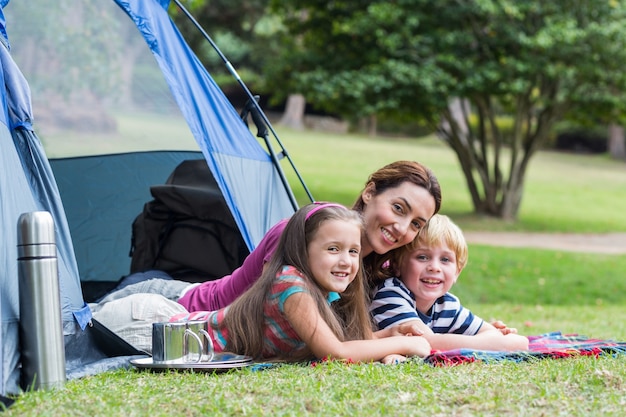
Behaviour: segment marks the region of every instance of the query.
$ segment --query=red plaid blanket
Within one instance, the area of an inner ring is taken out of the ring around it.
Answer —
[[[561,332],[554,332],[536,336],[529,336],[529,350],[509,352],[466,349],[458,349],[447,351],[434,351],[423,360],[427,363],[437,366],[449,366],[472,362],[496,362],[506,360],[521,362],[536,359],[553,358],[551,359],[578,356],[592,356],[626,354],[626,342],[620,342],[609,340],[592,339],[578,334],[561,334]]]

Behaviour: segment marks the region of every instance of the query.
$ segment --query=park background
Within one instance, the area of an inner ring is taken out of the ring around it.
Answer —
[[[613,95],[585,97],[597,102],[582,104],[583,95],[576,95],[571,107],[544,137],[528,162],[520,207],[514,218],[504,219],[476,211],[456,151],[404,100],[402,107],[415,117],[369,107],[370,103],[383,103],[389,95],[335,98],[335,102],[351,103],[354,118],[342,114],[350,109],[324,109],[324,96],[313,106],[308,96],[301,126],[286,127],[281,121],[292,85],[280,97],[278,85],[264,84],[262,69],[270,69],[287,58],[249,43],[259,38],[269,46],[276,45],[258,32],[265,27],[268,1],[222,2],[188,1],[195,15],[210,19],[212,33],[256,93],[261,93],[278,135],[315,198],[351,204],[364,185],[368,174],[386,163],[399,159],[417,160],[432,168],[441,182],[443,191],[442,213],[450,215],[465,231],[496,231],[603,234],[626,231],[626,163],[608,151],[562,152],[554,149],[561,126],[605,133],[620,123],[623,90],[613,88]],[[229,374],[149,373],[126,370],[72,381],[60,392],[30,392],[20,397],[6,415],[207,415],[301,415],[305,414],[370,415],[534,415],[538,413],[577,415],[618,415],[623,411],[626,386],[626,366],[623,356],[567,359],[520,363],[472,364],[440,369],[415,361],[395,367],[330,363],[319,366],[288,366],[257,372],[246,370]],[[498,318],[528,335],[556,331],[626,341],[625,255],[470,244],[470,260],[454,291],[470,309],[485,319]],[[68,60],[69,68],[53,59],[28,60],[32,51],[20,49],[16,40],[12,53],[31,84],[36,127],[49,157],[70,156],[152,149],[197,149],[185,125],[162,91],[152,69],[145,65],[151,58],[137,58],[131,97],[118,94],[127,102],[100,100],[96,91],[81,90],[79,94],[55,95],[36,82],[38,72],[65,74],[65,87],[74,80],[66,75],[83,72],[101,76],[86,68],[101,58],[86,46],[68,51],[77,57],[90,50],[89,59]],[[558,5],[528,2],[529,9],[517,9],[512,2],[473,1],[467,4],[486,11],[508,10],[504,16],[544,11],[565,16],[537,39],[547,51],[564,51],[564,45],[579,46],[592,60],[589,70],[599,88],[611,79],[614,87],[622,86],[620,52],[626,51],[619,23],[624,11],[623,2],[564,2]],[[172,5],[172,14],[219,82],[238,107],[236,84],[210,48]],[[329,17],[330,6],[320,1],[320,20],[339,22],[337,16],[351,16],[361,7],[374,12],[365,16],[399,17],[380,2],[332,3],[346,12]],[[501,95],[495,125],[510,133],[515,119],[507,111],[506,95]],[[509,137],[484,136],[486,149],[501,148],[502,159],[515,150]],[[46,34],[47,25],[39,25],[50,54],[56,53],[50,45],[63,45],[58,27]],[[73,35],[87,39],[96,35],[83,14],[70,21],[82,30]],[[584,17],[597,38],[582,36],[581,29],[566,22]],[[307,202],[298,180],[285,164],[285,169],[300,203]],[[572,48],[568,66],[544,69],[570,74],[575,68],[576,48]],[[427,2],[399,2],[414,9],[414,15],[425,17]],[[132,59],[128,53],[101,63],[109,68]],[[613,42],[581,44],[581,39],[602,39],[604,26]],[[355,90],[356,72],[352,72],[346,89],[330,88],[335,92]],[[322,79],[334,80],[341,67],[328,68]],[[73,9],[93,13],[93,6],[78,1]],[[114,90],[113,85],[96,78],[98,90]],[[11,36],[27,30],[24,26],[9,26]],[[365,20],[353,30],[372,31]],[[466,127],[482,126],[480,120],[470,118]],[[439,7],[454,10],[452,2],[441,2]],[[493,68],[480,72],[469,68],[477,74],[497,74]],[[304,2],[298,7],[314,7],[317,2]],[[417,100],[414,105],[429,106],[434,103]],[[309,83],[326,91],[324,82]],[[114,45],[112,38],[106,38],[101,45]],[[13,8],[30,6],[13,1]],[[56,19],[50,12],[40,19]],[[275,102],[266,96],[276,92]],[[578,59],[581,67],[589,60]],[[381,111],[375,119],[372,110]]]

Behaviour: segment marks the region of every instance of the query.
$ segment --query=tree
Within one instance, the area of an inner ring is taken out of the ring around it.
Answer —
[[[531,158],[545,143],[555,122],[565,117],[589,118],[599,122],[618,122],[624,119],[626,98],[626,7],[621,0],[563,0],[558,2],[501,0],[441,1],[418,0],[330,2],[273,0],[274,10],[281,15],[296,47],[284,55],[284,72],[280,75],[292,91],[300,91],[313,105],[347,116],[392,115],[396,117],[416,116],[427,122],[454,151],[461,166],[476,212],[509,219],[517,217],[522,198],[525,175]]]
[[[187,0],[180,2],[193,17],[237,71],[243,80],[248,84],[257,84],[262,88],[262,80],[260,76],[265,61],[272,56],[271,49],[272,44],[268,42],[262,28],[266,25],[266,11],[269,0]],[[176,24],[186,41],[221,87],[225,92],[240,91],[239,86],[221,57],[198,29],[173,1],[169,6],[168,13]]]

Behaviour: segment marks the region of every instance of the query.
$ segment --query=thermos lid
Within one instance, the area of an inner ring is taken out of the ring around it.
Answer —
[[[18,245],[41,244],[55,244],[54,222],[50,213],[46,211],[35,211],[21,214],[18,220]]]
[[[56,251],[54,227],[53,219],[50,213],[46,211],[35,211],[21,214],[18,220],[18,234],[17,238],[18,250],[18,257],[56,257]]]

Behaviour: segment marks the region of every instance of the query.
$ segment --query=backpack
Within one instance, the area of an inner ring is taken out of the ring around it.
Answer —
[[[248,249],[220,190],[204,159],[184,161],[176,167],[167,180],[165,184],[152,186],[150,190],[154,199],[145,204],[143,210],[133,221],[130,253],[131,261],[130,273],[158,270],[165,271],[174,278],[190,282],[202,282],[219,278],[230,273],[241,264],[249,253]]]

